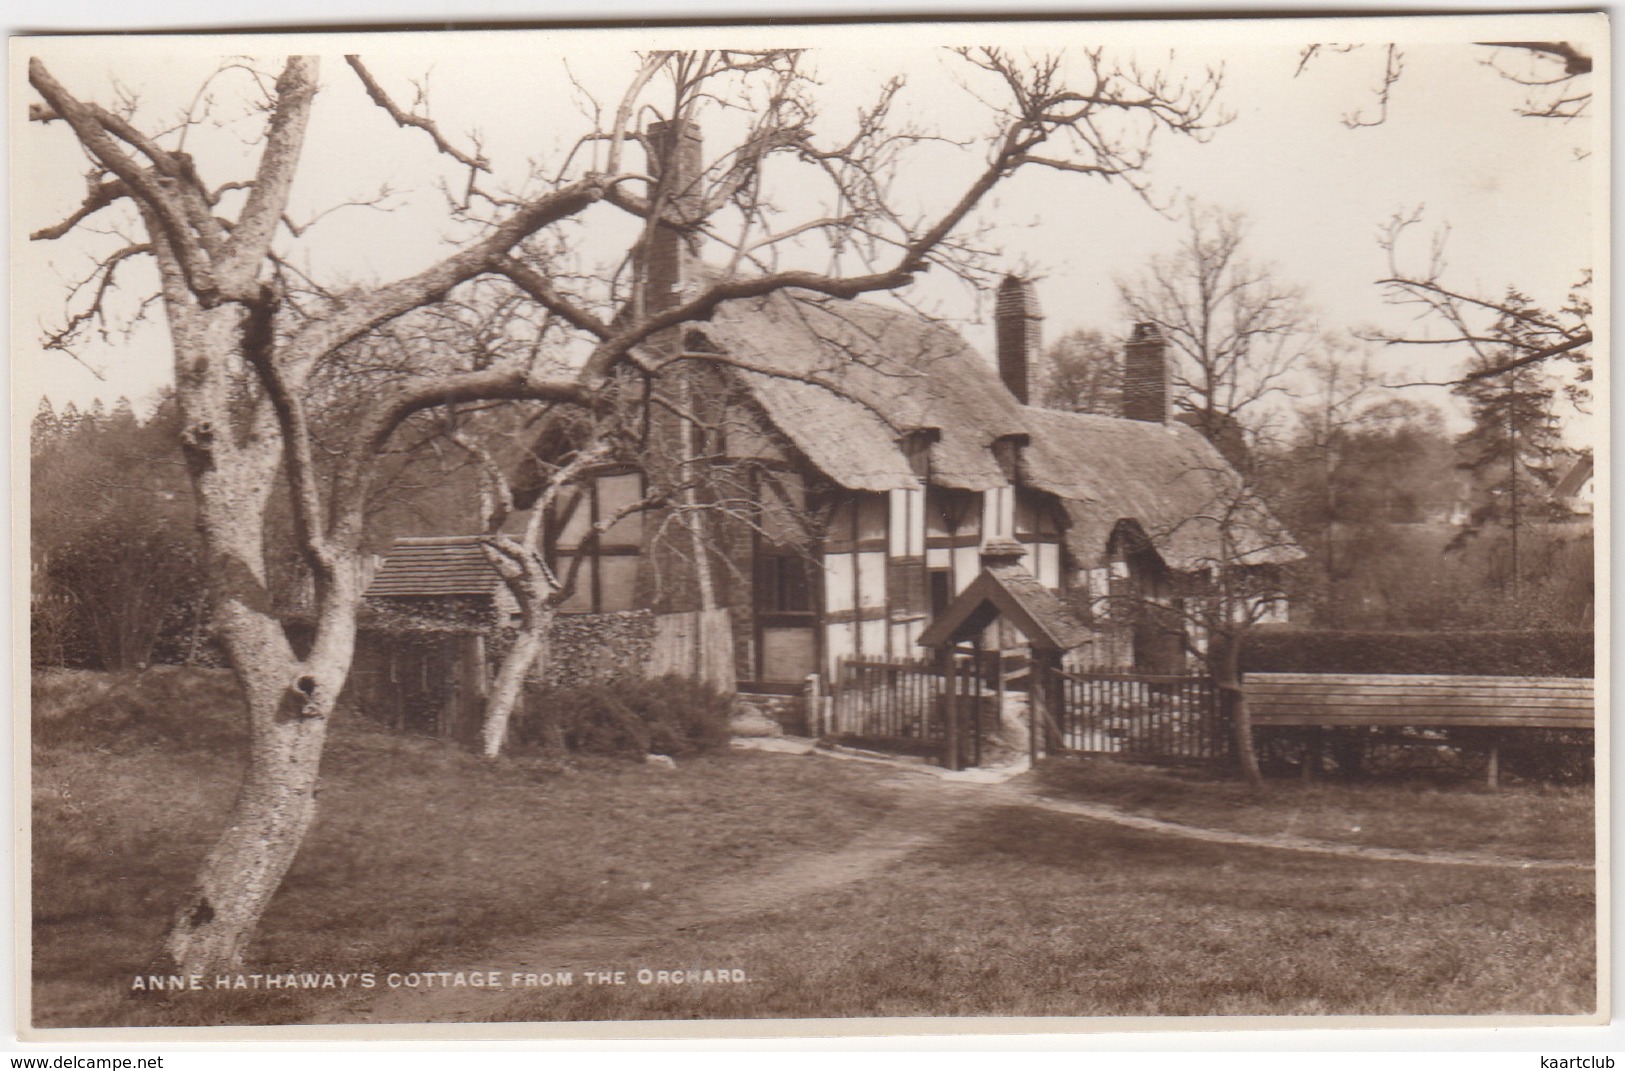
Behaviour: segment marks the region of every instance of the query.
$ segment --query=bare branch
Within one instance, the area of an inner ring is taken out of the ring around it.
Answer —
[[[345,58],[350,67],[355,71],[370,99],[396,122],[398,126],[418,128],[428,134],[437,150],[474,171],[491,172],[489,163],[482,155],[471,156],[458,150],[445,140],[432,120],[403,111],[391,99],[366,68],[358,55],[347,54]]]
[[[29,239],[34,241],[59,239],[68,233],[82,220],[121,199],[130,196],[129,187],[121,180],[102,182],[97,181],[97,174],[93,171],[89,178],[89,192],[79,208],[70,216],[59,224],[32,232]]]

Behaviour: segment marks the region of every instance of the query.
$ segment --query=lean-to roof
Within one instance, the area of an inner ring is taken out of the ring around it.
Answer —
[[[429,597],[451,595],[493,595],[503,582],[478,537],[398,538],[364,593],[366,597]]]

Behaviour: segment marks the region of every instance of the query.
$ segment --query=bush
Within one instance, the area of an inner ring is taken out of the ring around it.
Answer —
[[[1487,630],[1427,632],[1381,632],[1262,627],[1248,637],[1241,658],[1242,672],[1295,672],[1580,677],[1594,677],[1593,634],[1590,630]]]
[[[633,755],[657,754],[674,755],[725,746],[730,738],[728,724],[732,706],[731,698],[704,684],[674,675],[653,679],[628,679],[587,687],[530,686],[526,691],[523,708],[515,718],[514,737],[522,746],[563,747],[583,753]]]
[[[246,736],[243,696],[230,671],[154,665],[145,671],[103,672],[79,670],[35,670],[31,679],[32,743],[37,747],[52,748],[76,743],[116,751],[151,745],[217,750],[239,746]]]

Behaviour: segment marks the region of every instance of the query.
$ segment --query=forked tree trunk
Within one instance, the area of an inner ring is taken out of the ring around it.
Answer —
[[[242,311],[226,305],[212,310],[176,309],[171,321],[178,357],[177,379],[184,423],[183,447],[196,491],[212,617],[247,707],[248,765],[225,827],[205,859],[193,887],[174,919],[163,949],[182,973],[208,975],[238,967],[263,915],[315,819],[318,777],[327,724],[353,659],[358,584],[352,560],[318,582],[316,635],[306,659],[297,658],[272,604],[264,565],[263,520],[283,457],[282,437],[268,401],[244,406],[241,370]]]
[[[248,766],[225,828],[207,856],[187,900],[175,916],[164,950],[184,974],[207,974],[239,967],[261,918],[316,817],[320,764],[330,717],[349,670],[355,634],[342,623],[318,634],[317,646],[306,661],[296,661],[275,618],[245,610],[239,603],[229,610],[238,619],[226,628],[226,645],[245,695],[249,726]],[[353,590],[347,582],[329,597],[329,616],[353,615]]]
[[[277,699],[265,694],[249,695],[250,719],[255,727],[248,772],[234,804],[227,827],[207,856],[190,897],[176,916],[164,948],[183,973],[207,975],[240,967],[247,947],[270,900],[293,861],[315,817],[319,763],[327,726],[326,717],[280,716]]]
[[[502,660],[494,686],[487,701],[482,733],[482,751],[486,758],[497,759],[506,743],[511,719],[535,664],[547,656],[550,632],[557,609],[558,590],[540,555],[541,519],[545,512],[540,502],[534,508],[523,539],[518,541],[497,536],[487,539],[484,549],[519,606],[520,627],[512,646]]]

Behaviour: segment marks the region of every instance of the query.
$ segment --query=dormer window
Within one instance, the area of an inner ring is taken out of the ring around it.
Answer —
[[[1013,433],[998,437],[992,444],[992,452],[1005,478],[1013,484],[1019,482],[1019,470],[1022,452],[1030,443],[1030,436],[1025,433]]]

